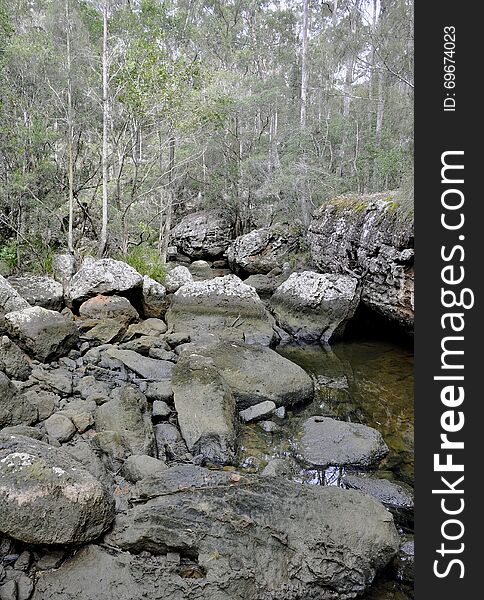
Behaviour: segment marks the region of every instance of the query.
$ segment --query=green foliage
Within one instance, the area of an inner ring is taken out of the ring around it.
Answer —
[[[10,270],[14,270],[17,265],[17,244],[16,240],[10,240],[1,245],[0,246],[0,262],[5,263]]]
[[[131,247],[128,253],[125,257],[119,257],[120,259],[125,261],[142,275],[146,275],[159,282],[162,283],[166,276],[166,268],[161,262],[157,250],[147,244],[139,244],[141,245]]]

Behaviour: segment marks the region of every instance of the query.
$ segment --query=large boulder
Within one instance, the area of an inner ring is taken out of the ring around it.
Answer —
[[[414,218],[412,205],[395,191],[364,196],[351,196],[338,198],[324,204],[316,214],[309,228],[308,240],[312,261],[322,272],[346,273],[354,272],[361,278],[362,290],[361,301],[377,313],[409,330],[413,330],[414,308]]]
[[[79,544],[88,542],[101,536],[110,526],[114,517],[114,503],[106,488],[77,462],[67,454],[43,442],[22,436],[12,435],[0,435],[0,532],[20,541],[32,544]]]
[[[131,454],[144,454],[152,456],[155,454],[155,445],[153,429],[147,403],[146,398],[140,391],[131,386],[125,386],[116,391],[112,399],[97,408],[95,415],[95,424],[97,432],[112,432],[122,439],[122,443],[129,448]]]
[[[234,398],[229,387],[220,375],[211,360],[199,355],[185,352],[173,371],[172,383],[175,407],[178,415],[178,422],[180,430],[190,452],[212,462],[223,464],[233,462],[235,453],[236,430],[235,426],[236,418],[236,407]]]
[[[359,301],[358,280],[347,275],[321,274],[310,271],[306,271],[299,273],[294,273],[277,288],[271,299],[270,304],[279,325],[296,338],[299,342],[310,343],[316,342],[327,343],[333,338],[343,333],[346,323],[354,314]]]
[[[60,313],[43,308],[39,306],[35,306],[12,312],[5,315],[6,328],[9,335],[13,339],[29,354],[41,362],[53,360],[68,353],[79,341],[78,329],[72,320]]]
[[[80,306],[79,311],[80,316],[86,319],[102,320],[109,319],[115,319],[127,323],[139,320],[139,314],[131,304],[127,298],[115,295],[110,296],[99,295],[86,301]]]
[[[0,371],[0,428],[8,426],[25,425],[29,425],[36,422],[38,417],[38,412],[37,407],[29,402],[28,399],[19,394],[10,380],[4,373]]]
[[[60,283],[64,287],[66,287],[75,272],[75,257],[69,253],[57,253],[52,258],[52,268],[54,279]]]
[[[47,309],[58,311],[62,310],[64,302],[63,297],[63,286],[53,278],[41,275],[29,274],[27,275],[10,277],[8,281],[27,302],[33,306],[40,306]]]
[[[66,296],[69,302],[78,304],[86,300],[99,294],[116,294],[128,292],[142,287],[143,281],[143,277],[133,268],[124,262],[111,259],[103,259],[95,261],[89,261],[83,265],[77,273],[73,276],[68,285],[66,291]]]
[[[167,292],[172,293],[176,292],[183,284],[189,283],[193,281],[193,277],[189,269],[184,266],[180,265],[175,267],[167,273],[164,282]]]
[[[272,226],[254,230],[237,238],[228,249],[227,254],[230,267],[233,271],[248,274],[267,274],[273,269],[280,266],[300,250],[301,242],[301,232],[294,227],[287,224],[277,224]]]
[[[106,587],[106,598],[127,599],[144,596],[159,600],[168,597],[174,600],[192,599],[243,600],[254,598],[266,600],[339,600],[352,598],[363,593],[379,570],[389,562],[398,549],[399,539],[391,516],[382,505],[366,495],[333,487],[301,485],[275,477],[262,478],[221,471],[215,472],[188,465],[169,469],[159,476],[140,483],[140,491],[152,498],[121,515],[107,540],[110,550],[118,548],[136,555],[147,552],[159,556],[159,565],[149,573],[138,560],[133,566],[122,562],[101,574],[93,560],[79,562],[84,574],[82,585],[75,575],[75,559],[53,575],[40,578],[36,598],[57,598],[56,592],[61,589],[67,593],[62,600],[78,597],[88,600],[95,597],[91,587],[99,589],[100,577],[111,577],[111,585]],[[170,570],[169,560],[176,562]]]
[[[173,296],[171,306],[166,315],[167,325],[175,332],[188,332],[193,341],[206,341],[219,337],[230,340],[243,341],[253,344],[269,345],[275,342],[274,321],[255,291],[252,287],[245,285],[235,274],[208,280],[184,284]]]
[[[186,352],[196,352],[212,359],[218,370],[229,386],[236,400],[238,409],[242,410],[265,401],[272,401],[277,406],[289,406],[310,401],[313,397],[313,381],[302,368],[271,349],[266,347],[246,344],[238,342],[221,342],[200,347],[186,348]]]
[[[303,433],[300,443],[301,454],[304,460],[311,465],[320,467],[339,466],[361,467],[366,468],[373,466],[386,456],[389,450],[380,433],[373,428],[357,423],[352,423],[340,421],[328,417],[314,416],[305,421]]]
[[[221,256],[227,249],[233,238],[234,230],[233,223],[229,217],[217,210],[207,210],[189,214],[182,219],[179,224],[174,227],[171,232],[171,242],[184,254],[194,259],[199,258],[213,258]]]
[[[29,304],[4,277],[0,275],[0,332],[5,325],[4,318],[7,313],[24,309],[29,307]]]

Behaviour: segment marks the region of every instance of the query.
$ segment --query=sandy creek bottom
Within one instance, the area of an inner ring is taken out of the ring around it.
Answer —
[[[293,473],[287,477],[306,484],[323,485],[341,485],[345,469],[340,467],[332,467],[322,471],[305,466],[299,457],[298,447],[303,422],[312,415],[325,415],[348,421],[362,423],[378,429],[382,434],[390,450],[388,455],[374,473],[378,477],[402,481],[413,486],[414,467],[413,444],[413,352],[411,346],[401,345],[389,341],[361,338],[335,344],[331,350],[315,347],[285,347],[278,350],[284,356],[303,367],[314,379],[316,392],[314,402],[289,410],[285,419],[272,419],[276,426],[276,432],[266,432],[260,423],[243,426],[240,439],[239,466],[253,472],[260,472],[271,458],[290,457],[293,461]],[[412,590],[396,579],[394,574],[383,573],[363,600],[408,600],[413,598]]]

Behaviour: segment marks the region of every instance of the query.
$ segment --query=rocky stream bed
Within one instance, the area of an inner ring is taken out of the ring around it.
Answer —
[[[317,216],[311,227],[313,258],[286,262],[301,245],[286,224],[232,239],[226,221],[205,215],[190,217],[172,235],[178,247],[163,285],[117,260],[87,258],[78,266],[69,254],[54,258],[54,278],[27,274],[0,281],[0,600],[134,600],[140,598],[179,600],[345,600],[359,596],[371,600],[404,600],[412,598],[413,536],[413,415],[411,347],[388,334],[380,340],[375,331],[355,334],[362,310],[370,309],[406,335],[411,327],[412,235],[396,231],[409,226],[387,198],[371,197],[344,239],[331,238],[331,253],[321,251],[322,236],[331,237],[331,227],[341,234],[341,202]],[[354,249],[346,265],[344,244]]]

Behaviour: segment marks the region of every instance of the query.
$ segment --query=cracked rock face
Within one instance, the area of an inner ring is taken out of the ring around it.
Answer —
[[[0,531],[20,541],[35,544],[73,544],[89,542],[97,538],[109,528],[114,517],[114,504],[110,495],[102,483],[97,480],[77,461],[65,453],[43,442],[19,435],[9,435],[1,434],[0,439]],[[46,518],[54,514],[56,518]]]
[[[378,569],[385,565],[399,548],[399,538],[391,516],[379,502],[363,494],[333,487],[303,486],[278,478],[260,478],[221,471],[212,471],[192,465],[176,466],[139,483],[140,501],[117,520],[114,529],[106,538],[110,551],[94,545],[82,550],[56,570],[39,574],[34,600],[97,600],[100,587],[104,591],[106,600],[131,600],[142,596],[153,599],[192,600],[246,600],[251,597],[260,600],[347,600],[361,594],[373,579]]]
[[[234,229],[233,224],[229,218],[225,215],[216,210],[207,210],[189,214],[185,217],[174,228],[171,232],[171,240],[173,245],[177,247],[179,251],[193,259],[202,258],[206,258],[211,259],[222,256],[230,244],[233,238]]]
[[[364,196],[351,196],[337,198],[324,204],[317,213],[309,228],[308,242],[313,263],[321,272],[345,273],[352,272],[361,277],[362,293],[361,299],[364,304],[384,317],[398,324],[408,331],[413,331],[414,309],[413,291],[414,287],[413,246],[414,241],[413,212],[394,191]]]
[[[343,333],[346,323],[354,314],[359,301],[358,283],[357,279],[346,275],[328,274],[321,274],[310,271],[305,271],[301,273],[294,273],[277,288],[271,299],[270,303],[277,321],[281,327],[290,333],[300,342],[318,342],[327,343],[334,337]]]

